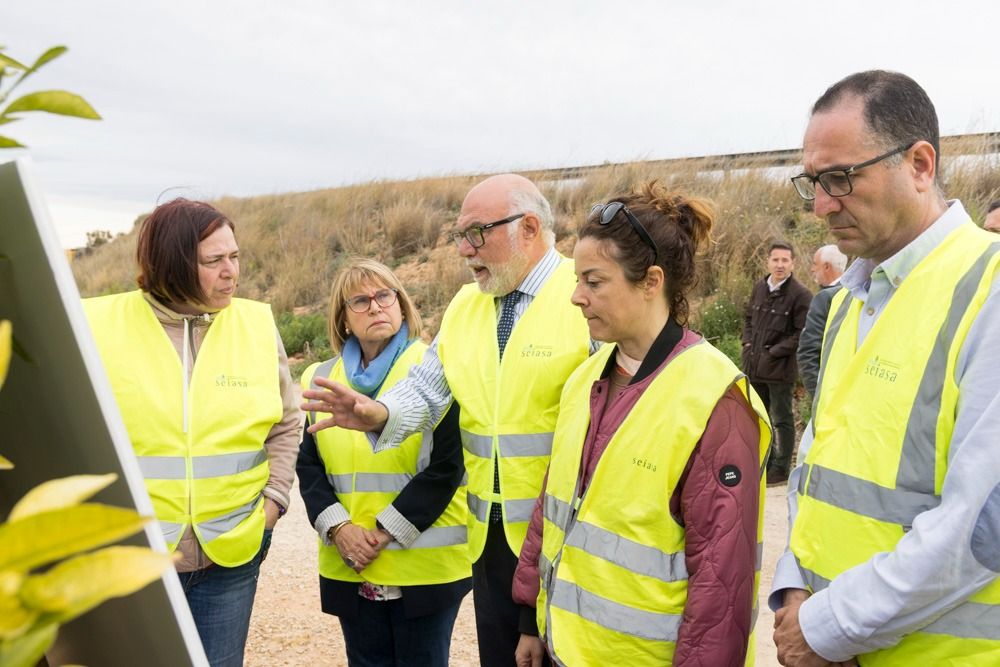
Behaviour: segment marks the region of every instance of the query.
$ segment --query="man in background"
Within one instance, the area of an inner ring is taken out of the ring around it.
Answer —
[[[813,298],[808,311],[805,325],[800,336],[797,354],[797,360],[804,385],[810,397],[814,396],[819,369],[822,340],[831,301],[839,286],[840,277],[845,271],[847,264],[847,257],[835,245],[831,244],[820,247],[814,254],[810,273],[821,289]]]
[[[766,263],[768,274],[754,286],[746,311],[742,337],[743,369],[767,408],[775,435],[775,440],[767,466],[767,485],[777,485],[787,481],[795,437],[793,410],[793,393],[797,376],[796,353],[800,334],[804,326],[812,295],[793,275],[794,253],[790,244],[778,241],[771,244]]]

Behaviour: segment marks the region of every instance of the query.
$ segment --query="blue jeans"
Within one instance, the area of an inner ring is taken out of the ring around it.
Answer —
[[[362,598],[359,602],[359,613],[356,619],[349,621],[340,618],[350,667],[447,667],[452,633],[461,601],[438,612],[410,619],[404,618],[403,600],[373,601]]]
[[[210,665],[214,667],[242,667],[252,607],[255,596],[260,565],[266,556],[271,542],[272,530],[265,530],[260,550],[247,564],[230,568],[215,565],[202,570],[178,574]]]

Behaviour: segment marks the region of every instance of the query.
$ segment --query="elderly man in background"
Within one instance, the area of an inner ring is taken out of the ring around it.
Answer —
[[[1000,232],[1000,198],[990,203],[987,209],[987,214],[984,223],[984,229],[993,232]]]
[[[742,367],[767,409],[775,434],[771,455],[767,464],[766,481],[769,486],[779,485],[787,481],[795,439],[793,395],[797,374],[795,353],[812,296],[808,289],[793,276],[794,254],[792,247],[785,242],[776,241],[769,246],[766,265],[769,273],[754,285],[746,310],[742,338],[743,351]]]
[[[460,422],[468,477],[469,526],[468,539],[473,565],[473,589],[481,665],[512,666],[521,631],[529,632],[534,626],[533,609],[523,613],[512,597],[512,583],[518,555],[547,468],[560,395],[566,378],[592,351],[587,322],[570,300],[576,281],[572,263],[554,249],[553,216],[548,202],[532,182],[515,174],[492,176],[475,186],[466,196],[452,237],[477,281],[462,288],[446,309],[439,332],[420,365],[376,402],[336,383],[318,381],[327,391],[303,393],[310,402],[305,409],[331,412],[331,416],[310,429],[338,426],[372,432],[375,451],[398,445],[405,437],[436,423],[454,398],[461,406]],[[390,533],[406,529],[400,516],[398,526],[386,526]]]
[[[830,303],[839,286],[840,277],[845,271],[847,264],[847,257],[833,244],[820,247],[814,254],[810,273],[821,289],[813,298],[806,316],[806,322],[799,339],[797,359],[804,386],[812,398],[815,394],[816,382],[819,370],[821,348],[824,330],[830,307]]]
[[[1000,438],[1000,367],[995,358],[1000,345],[1000,242],[974,224],[959,201],[946,201],[939,187],[939,132],[935,109],[924,90],[908,76],[892,72],[870,71],[849,76],[828,89],[814,105],[804,140],[804,172],[792,179],[801,198],[814,201],[815,214],[825,219],[842,252],[859,257],[841,278],[842,287],[832,301],[813,418],[800,443],[801,462],[789,481],[790,547],[778,563],[770,599],[775,615],[777,655],[784,666],[814,666],[856,659],[861,665],[946,665],[981,666],[1000,664],[1000,465],[995,446]]]

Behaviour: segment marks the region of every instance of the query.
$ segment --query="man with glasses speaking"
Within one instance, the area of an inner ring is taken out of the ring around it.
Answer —
[[[849,76],[828,89],[814,105],[804,138],[803,173],[792,179],[798,193],[827,222],[841,252],[859,257],[841,278],[842,290],[833,298],[827,322],[813,415],[800,444],[800,463],[789,480],[790,546],[778,563],[769,604],[776,610],[774,635],[780,663],[793,666],[837,663],[869,665],[1000,665],[1000,463],[1000,363],[1000,298],[997,294],[1000,242],[973,223],[959,201],[946,201],[939,187],[939,140],[936,110],[923,89],[909,77],[894,72],[870,71]]]
[[[461,407],[460,423],[468,478],[469,524],[468,540],[473,563],[473,588],[481,665],[512,665],[520,633],[520,609],[512,600],[511,587],[518,554],[547,468],[561,389],[568,376],[588,355],[592,346],[586,321],[570,300],[576,281],[572,263],[554,249],[553,216],[548,202],[532,182],[516,174],[492,176],[475,186],[466,196],[452,238],[477,281],[462,288],[446,309],[439,332],[420,365],[377,402],[338,384],[318,381],[327,391],[305,391],[306,408],[332,414],[309,430],[335,426],[380,433],[374,445],[375,452],[398,445],[405,437],[436,423],[454,398]],[[533,622],[533,609],[526,616]]]

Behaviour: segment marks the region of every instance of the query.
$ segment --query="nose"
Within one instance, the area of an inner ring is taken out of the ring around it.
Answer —
[[[222,259],[222,270],[221,272],[223,277],[228,277],[237,275],[239,270],[237,261],[227,257]]]
[[[369,296],[369,314],[376,314],[380,313],[383,309],[378,303],[374,296]]]
[[[466,258],[475,256],[477,253],[477,248],[473,247],[469,240],[463,236],[459,241],[457,245],[458,250],[461,256]]]
[[[586,303],[583,292],[581,288],[581,283],[578,282],[571,296],[571,302],[572,304],[582,308]]]
[[[818,217],[825,218],[829,215],[840,210],[842,205],[839,198],[831,196],[821,187],[816,187],[816,196],[814,202],[814,212]]]

